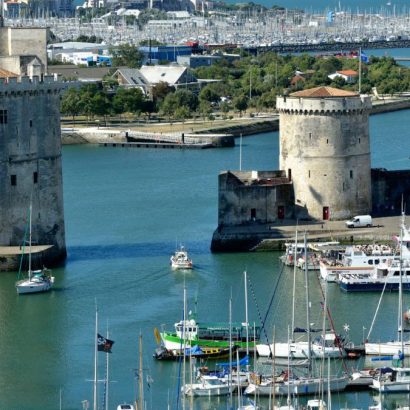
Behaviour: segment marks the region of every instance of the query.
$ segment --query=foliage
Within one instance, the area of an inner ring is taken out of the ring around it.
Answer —
[[[109,52],[112,56],[112,63],[114,67],[125,66],[131,68],[136,68],[140,67],[143,57],[142,53],[140,53],[136,47],[130,44],[125,43],[118,46],[114,48],[110,48]]]

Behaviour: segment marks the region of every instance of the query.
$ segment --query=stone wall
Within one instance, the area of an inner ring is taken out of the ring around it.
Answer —
[[[43,28],[26,28],[4,27],[0,27],[0,56],[23,56],[28,55],[37,56],[45,67],[47,71],[47,53],[46,51],[48,30]],[[7,67],[2,65],[2,68],[10,71],[15,72]]]
[[[371,102],[369,97],[316,98],[278,97],[277,106],[280,113],[280,169],[285,170],[293,182],[296,205],[300,209],[299,218],[324,219],[325,206],[331,219],[346,219],[353,215],[370,213],[371,207],[370,160],[370,149],[368,123],[368,118]]]
[[[238,171],[234,172],[226,171],[219,174],[218,221],[218,226],[230,226],[253,223],[270,223],[278,220],[278,207],[283,207],[283,218],[293,218],[293,201],[292,184],[288,182],[284,172],[278,171]]]
[[[389,171],[385,169],[371,169],[372,185],[372,197],[373,205],[372,216],[388,216],[397,215],[401,214],[402,202],[408,213],[410,208],[410,170],[405,170]]]
[[[22,244],[28,221],[28,212],[31,201],[33,209],[32,219],[33,239],[36,243],[44,245],[54,245],[47,254],[49,265],[66,257],[63,203],[62,168],[61,159],[60,104],[60,93],[63,87],[62,83],[54,81],[54,77],[44,76],[44,82],[33,76],[33,82],[27,77],[22,77],[20,83],[15,78],[0,84],[0,246],[17,246]]]

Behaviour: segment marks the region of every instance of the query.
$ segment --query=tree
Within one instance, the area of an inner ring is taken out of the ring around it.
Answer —
[[[155,104],[156,104],[158,108],[160,106],[167,95],[172,92],[175,91],[175,88],[168,85],[168,83],[166,82],[161,81],[154,86],[152,88],[152,92],[151,90],[153,100]]]
[[[204,100],[201,100],[199,104],[199,111],[203,117],[204,121],[212,112],[212,108],[211,105],[208,101]]]
[[[130,44],[122,44],[115,48],[110,48],[110,52],[112,56],[112,62],[113,66],[124,66],[132,68],[137,68],[141,66],[143,55],[144,54],[140,53],[136,47]]]
[[[248,98],[244,95],[238,95],[240,96],[235,97],[233,101],[233,104],[236,109],[240,112],[240,117],[242,116],[242,112],[246,110],[248,107]]]
[[[75,117],[81,113],[82,109],[80,92],[75,88],[69,88],[64,94],[62,98],[61,105],[61,112],[65,114],[71,115],[75,122]]]

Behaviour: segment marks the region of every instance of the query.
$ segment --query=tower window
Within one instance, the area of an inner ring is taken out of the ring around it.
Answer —
[[[312,137],[312,133],[310,131],[309,133],[309,139],[313,138]]]
[[[34,172],[33,175],[33,183],[36,184],[37,184],[38,180],[38,172]]]
[[[251,219],[254,221],[256,218],[256,210],[257,209],[253,208],[251,210]]]
[[[329,142],[328,138],[326,141],[327,145]]]
[[[311,171],[309,169],[308,174],[309,179],[311,176]]]
[[[32,127],[33,123],[31,119],[29,122],[29,126]]]
[[[359,140],[358,141],[360,145],[361,142],[361,138],[359,138]]]
[[[353,170],[350,170],[350,178],[353,179]]]
[[[7,124],[8,120],[7,122],[7,110],[0,110],[0,124]]]
[[[289,181],[292,181],[292,173],[291,169],[288,169],[288,177]]]
[[[11,175],[10,177],[10,181],[12,186],[16,186],[17,182],[17,176],[15,175]]]

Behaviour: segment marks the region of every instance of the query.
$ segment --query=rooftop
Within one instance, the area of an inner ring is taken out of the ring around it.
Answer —
[[[356,97],[360,95],[355,92],[344,90],[326,86],[322,86],[295,92],[289,95],[292,97],[311,97],[316,98],[337,97]]]
[[[0,68],[0,78],[17,77],[18,77],[18,75],[14,73],[4,69]]]

